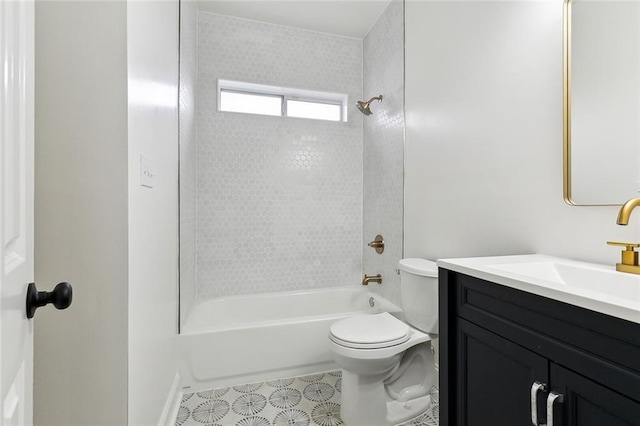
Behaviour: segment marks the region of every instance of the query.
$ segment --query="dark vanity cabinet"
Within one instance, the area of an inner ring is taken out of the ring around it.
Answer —
[[[640,324],[620,319],[441,268],[439,272],[440,374],[440,426],[526,426],[534,424],[572,426],[596,426],[640,425]]]

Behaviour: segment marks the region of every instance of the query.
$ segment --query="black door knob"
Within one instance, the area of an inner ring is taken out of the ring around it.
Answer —
[[[37,290],[35,283],[30,283],[28,286],[26,300],[26,312],[28,318],[33,318],[35,314],[36,309],[51,303],[58,309],[65,309],[71,305],[72,301],[72,287],[68,282],[63,282],[56,285],[56,286],[52,292],[40,291]]]

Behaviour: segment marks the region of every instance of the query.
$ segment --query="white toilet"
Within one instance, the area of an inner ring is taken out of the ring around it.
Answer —
[[[356,316],[334,323],[330,329],[330,350],[335,361],[342,369],[342,390],[341,417],[345,424],[351,426],[380,426],[397,424],[417,416],[429,408],[431,401],[429,392],[435,381],[435,366],[430,340],[438,330],[437,268],[435,263],[422,259],[404,259],[399,262],[401,280],[402,306],[406,323],[387,313]]]

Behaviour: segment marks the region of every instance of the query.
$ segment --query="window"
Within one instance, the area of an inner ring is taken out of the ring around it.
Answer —
[[[288,98],[286,103],[287,107],[287,116],[294,117],[318,119],[336,121],[341,121],[342,106],[340,104],[324,103],[313,101],[304,101],[289,99]]]
[[[222,111],[250,113],[257,114],[278,116],[282,115],[282,98],[278,96],[240,92],[228,90],[221,90],[220,95],[220,110]]]
[[[218,80],[218,111],[247,113],[276,116],[305,118],[334,121],[347,121],[346,107],[348,99],[347,95],[341,94],[295,89],[224,80]]]

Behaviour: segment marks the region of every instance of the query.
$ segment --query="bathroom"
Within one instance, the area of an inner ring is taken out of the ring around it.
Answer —
[[[179,394],[177,333],[178,317],[178,69],[178,4],[174,2],[111,2],[67,3],[45,2],[36,4],[36,141],[35,280],[45,288],[65,279],[75,284],[74,304],[65,312],[41,309],[35,319],[35,354],[34,415],[36,424],[152,424],[170,416],[172,396]],[[349,279],[359,286],[363,273],[376,274],[366,263],[377,259],[374,251],[365,245],[380,232],[394,257],[434,259],[530,253],[542,253],[613,266],[620,256],[605,241],[633,241],[638,232],[637,219],[626,228],[615,225],[618,206],[575,207],[563,201],[562,18],[563,4],[560,0],[537,2],[404,2],[404,143],[402,187],[401,231],[380,229],[389,223],[366,223],[390,199],[371,197],[372,205],[362,204],[360,244],[364,267],[350,272]],[[139,186],[140,153],[152,160],[153,190]],[[386,265],[379,291],[393,301],[395,265]],[[348,116],[363,123],[364,129],[376,119],[376,108],[388,108],[393,98],[372,103],[373,116]],[[383,86],[364,87],[359,101],[387,92]],[[366,201],[366,184],[376,173],[364,167],[362,181]],[[70,413],[60,401],[74,400],[74,408]],[[324,244],[320,232],[313,243]],[[379,64],[365,68],[374,73]]]

